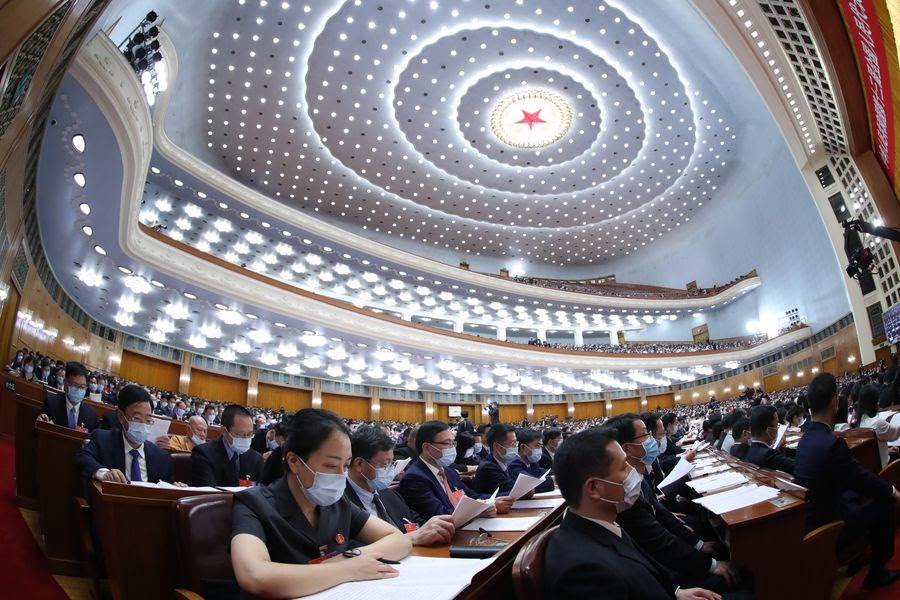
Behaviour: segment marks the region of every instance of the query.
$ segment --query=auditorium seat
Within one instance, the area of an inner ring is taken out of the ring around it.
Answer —
[[[172,462],[172,476],[174,482],[181,482],[189,484],[191,480],[191,454],[184,452],[177,452],[170,455]]]
[[[838,559],[835,551],[838,538],[845,524],[844,521],[832,521],[806,534],[803,539],[803,550],[802,559],[804,563],[801,571],[807,579],[805,588],[809,598],[831,598],[838,563]]]
[[[891,483],[896,489],[900,489],[900,460],[895,460],[890,463],[879,472],[879,476]]]
[[[231,564],[230,551],[232,508],[232,494],[210,494],[179,498],[175,504],[175,521],[180,572],[179,579],[187,589],[176,589],[176,597],[191,598],[204,597],[219,597],[225,595],[226,590],[230,592],[237,591],[237,584]]]
[[[544,597],[543,570],[543,558],[547,545],[559,526],[554,526],[533,537],[520,549],[513,564],[512,575],[517,600],[540,600]]]

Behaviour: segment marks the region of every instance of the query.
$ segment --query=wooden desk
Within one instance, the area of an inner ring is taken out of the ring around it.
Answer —
[[[37,447],[35,431],[35,423],[43,408],[43,401],[16,394],[15,403],[15,444],[16,502],[19,506],[35,510],[39,508],[38,503],[39,490],[37,480],[35,467],[37,463]]]
[[[526,531],[492,532],[492,536],[497,539],[512,542],[498,553],[493,560],[474,576],[471,583],[457,596],[456,600],[492,598],[511,598],[515,595],[512,580],[512,565],[519,551],[526,541],[538,533],[551,527],[560,521],[565,510],[565,503],[553,509],[537,509],[513,510],[506,515],[501,515],[497,518],[524,517],[544,515],[541,519]],[[450,546],[424,547],[417,546],[412,549],[411,555],[444,558],[449,558]],[[479,532],[467,531],[457,531],[450,545],[468,545],[470,540],[478,536]]]
[[[802,554],[805,523],[806,502],[793,494],[782,492],[782,496],[788,504],[777,506],[768,500],[717,516],[711,515],[712,522],[725,532],[726,542],[730,548],[732,562],[737,566],[748,570],[754,575],[755,593],[760,600],[804,597],[805,579],[795,575],[786,576],[785,565],[794,564]],[[702,456],[713,456],[722,462],[727,462],[734,471],[739,471],[754,483],[774,487],[771,474],[711,447],[698,454]],[[803,576],[816,577],[815,572]]]
[[[76,497],[83,495],[82,477],[74,465],[75,456],[88,438],[89,434],[45,422],[36,422],[34,427],[37,435],[37,487],[48,492],[39,495],[40,522],[45,544],[45,552],[52,572],[63,575],[83,575],[85,571],[82,554],[82,542],[79,529],[79,516],[75,501]]]
[[[178,498],[207,493],[175,489],[158,489],[105,482],[92,481],[91,500],[93,520],[100,539],[111,591],[115,599],[140,600],[152,600],[172,597],[174,589],[184,583],[178,581],[177,546],[174,512],[174,503]],[[223,523],[223,527],[230,527],[230,523]]]

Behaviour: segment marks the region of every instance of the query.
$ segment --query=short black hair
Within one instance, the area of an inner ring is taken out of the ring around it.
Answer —
[[[662,420],[664,427],[668,427],[669,425],[677,420],[675,413],[671,412],[667,412],[662,416]]]
[[[634,426],[634,421],[639,420],[639,416],[635,413],[625,413],[612,418],[603,425],[606,427],[611,428],[615,431],[616,439],[620,444],[629,443],[635,439],[636,435],[636,430]]]
[[[824,411],[833,400],[837,393],[837,383],[835,377],[829,373],[825,372],[817,374],[810,383],[807,389],[807,398],[811,412],[816,413],[820,413]]]
[[[221,419],[221,423],[224,428],[229,429],[233,426],[236,418],[242,416],[253,419],[252,414],[245,407],[235,404],[229,404],[224,408]]]
[[[515,432],[514,426],[506,424],[498,424],[491,427],[490,431],[487,437],[487,443],[490,451],[493,451],[493,445],[498,442],[505,442],[508,433]]]
[[[124,387],[118,392],[117,401],[117,406],[123,413],[127,407],[133,404],[144,402],[151,403],[151,397],[148,391],[141,386],[134,384],[129,384]]]
[[[415,436],[415,447],[417,454],[421,454],[424,443],[433,443],[436,435],[444,431],[449,430],[449,426],[445,422],[434,420],[426,422],[419,426]]]
[[[288,452],[294,453],[304,461],[321,446],[324,441],[335,431],[342,433],[349,438],[350,432],[346,425],[338,416],[331,412],[323,409],[306,408],[297,412],[291,420],[286,425],[287,436],[284,445],[284,457],[286,458]]]
[[[616,441],[617,431],[607,427],[598,427],[585,430],[567,438],[565,443],[561,445],[553,459],[553,470],[556,476],[556,482],[567,504],[577,509],[581,503],[583,483],[590,477],[606,478],[609,474],[612,458],[608,449],[609,445]]]
[[[516,435],[518,444],[529,444],[536,440],[541,439],[541,433],[533,429],[520,429],[516,431]]]
[[[467,410],[463,410],[460,412],[461,418],[465,419],[468,418],[468,414],[469,415]]]
[[[474,436],[468,432],[461,432],[456,435],[457,462],[461,461],[464,457],[464,455],[470,448],[474,448]]]
[[[746,417],[740,417],[735,423],[732,429],[732,436],[736,443],[743,434],[750,426],[750,419]]]
[[[87,379],[88,372],[85,366],[80,363],[75,361],[72,361],[65,364],[65,378],[67,379],[72,376],[83,376]]]
[[[382,431],[380,427],[366,426],[361,426],[351,436],[352,457],[369,461],[379,452],[391,450],[394,446],[393,442],[389,436]]]
[[[561,429],[555,427],[551,427],[544,430],[542,434],[542,441],[543,445],[547,445],[549,442],[562,436],[562,432]]]
[[[858,409],[860,416],[864,416],[875,417],[878,413],[880,391],[873,385],[866,385],[861,390],[859,394]]]
[[[777,413],[777,409],[771,405],[759,405],[752,408],[750,412],[750,425],[751,435],[757,437],[765,433],[768,427],[771,427],[773,418]]]
[[[803,414],[803,408],[799,405],[795,403],[790,406],[787,410],[785,416],[787,422],[789,423],[794,416],[798,416],[802,418]]]
[[[646,427],[648,432],[652,436],[655,430],[657,421],[659,421],[660,417],[659,413],[653,412],[642,412],[639,416],[644,423]]]

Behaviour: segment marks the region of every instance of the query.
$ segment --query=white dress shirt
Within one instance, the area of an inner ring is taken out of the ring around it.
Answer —
[[[860,427],[874,430],[876,435],[881,461],[882,468],[886,467],[889,461],[888,443],[900,439],[900,415],[894,416],[890,422],[880,417],[876,413],[876,417],[871,417],[865,414],[860,421]]]

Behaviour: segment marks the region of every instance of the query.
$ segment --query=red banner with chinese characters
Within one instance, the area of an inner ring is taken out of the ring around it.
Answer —
[[[856,50],[856,58],[859,65],[866,92],[874,153],[892,184],[895,184],[895,128],[889,67],[883,32],[874,0],[841,0],[845,20]]]

